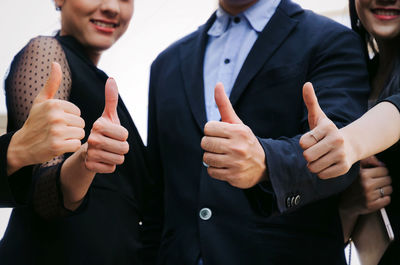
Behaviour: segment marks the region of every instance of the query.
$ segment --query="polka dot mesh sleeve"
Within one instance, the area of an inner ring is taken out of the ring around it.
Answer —
[[[18,59],[14,60],[6,87],[6,93],[9,122],[14,128],[7,128],[10,130],[16,130],[21,128],[28,116],[34,100],[45,83],[49,75],[52,61],[59,62],[63,73],[63,77],[61,85],[54,98],[65,100],[69,99],[71,87],[71,73],[63,49],[57,40],[52,37],[41,37],[43,36],[32,39],[19,55]],[[35,172],[39,175],[37,179],[33,198],[36,211],[43,217],[47,219],[60,215],[63,211],[61,195],[57,183],[59,170],[54,169],[63,162],[63,157],[57,157],[35,169]]]

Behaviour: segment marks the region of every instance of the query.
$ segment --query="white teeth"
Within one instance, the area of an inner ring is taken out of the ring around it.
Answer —
[[[378,15],[389,16],[396,16],[400,15],[400,11],[396,10],[389,10],[378,9],[374,10],[374,13]]]
[[[93,20],[92,22],[97,25],[101,27],[110,28],[114,28],[115,26],[115,24],[111,23],[107,23]]]

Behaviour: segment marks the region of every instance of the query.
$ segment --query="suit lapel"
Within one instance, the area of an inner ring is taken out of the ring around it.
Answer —
[[[207,22],[207,23],[200,27],[193,37],[190,38],[181,44],[180,49],[181,70],[184,83],[185,92],[190,108],[198,126],[202,132],[206,121],[206,117],[204,97],[204,89],[203,70],[205,51],[207,40],[207,32],[215,20],[215,13]]]
[[[286,0],[282,0],[275,13],[258,38],[245,61],[239,73],[231,93],[230,98],[232,105],[235,105],[249,83],[268,60],[279,47],[297,24],[299,22],[288,15],[302,10],[299,6]]]

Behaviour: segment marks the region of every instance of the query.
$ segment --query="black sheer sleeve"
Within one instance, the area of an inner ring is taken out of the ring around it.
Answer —
[[[19,54],[15,57],[10,69],[10,72],[6,81],[6,97],[8,112],[8,131],[14,131],[21,128],[28,116],[34,100],[37,95],[45,83],[49,75],[52,61],[59,62],[63,73],[63,77],[61,85],[54,98],[65,100],[69,99],[72,81],[71,80],[71,74],[65,54],[62,47],[56,39],[52,37],[44,37],[40,36],[31,40]],[[33,204],[38,214],[47,219],[57,217],[61,214],[68,214],[63,206],[61,192],[58,185],[59,177],[59,169],[64,159],[63,155],[36,167],[33,174],[34,178]],[[13,184],[18,186],[18,183]]]

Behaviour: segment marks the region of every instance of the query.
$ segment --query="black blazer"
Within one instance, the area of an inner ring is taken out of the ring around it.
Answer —
[[[77,212],[68,217],[54,220],[43,220],[35,211],[30,199],[27,206],[15,208],[12,213],[4,238],[0,241],[0,264],[71,264],[75,265],[114,264],[122,265],[129,264],[139,264],[139,252],[141,245],[139,239],[139,234],[141,214],[141,194],[147,178],[147,162],[143,143],[135,126],[121,98],[119,98],[117,110],[121,125],[125,127],[129,132],[128,142],[131,150],[125,155],[125,163],[117,167],[116,172],[109,174],[97,174],[88,192],[86,199]],[[85,54],[85,49],[80,43],[70,36],[56,36],[55,38],[61,46],[68,62],[71,72],[72,83],[69,100],[81,109],[81,116],[85,121],[85,143],[89,135],[93,124],[102,114],[104,107],[104,87],[108,76],[94,65]],[[33,181],[32,188],[35,188],[36,180],[53,172],[59,173],[61,163],[53,167],[44,168],[28,175]],[[15,71],[21,58],[21,52],[16,57],[11,67],[11,74]],[[47,48],[46,42],[41,42],[41,49]],[[54,203],[59,202],[54,198],[48,197]],[[9,128],[12,128],[12,120],[9,118]]]
[[[164,214],[163,230],[159,255],[159,264],[197,264],[200,255],[206,264],[345,264],[342,232],[337,210],[337,194],[348,186],[358,173],[354,170],[339,178],[323,181],[308,171],[298,142],[301,135],[308,130],[307,112],[302,99],[302,86],[308,80],[314,84],[321,107],[338,126],[342,126],[354,120],[365,111],[369,87],[366,67],[359,38],[351,30],[326,18],[305,10],[288,0],[282,0],[275,13],[261,34],[249,54],[234,85],[230,98],[236,112],[245,124],[249,126],[259,139],[265,151],[270,181],[246,190],[235,188],[226,183],[210,178],[202,162],[203,153],[200,144],[206,119],[203,80],[203,64],[208,30],[215,20],[215,15],[196,31],[175,43],[161,53],[152,65],[149,98],[149,124],[148,147],[156,184],[163,192],[164,209],[145,222],[143,236],[147,239],[149,255],[152,241],[156,244],[157,218]],[[209,208],[212,212],[211,218],[206,221],[200,218],[199,214],[202,208]],[[153,198],[152,210],[162,204]]]
[[[32,166],[29,166],[22,168],[10,176],[7,176],[7,155],[8,147],[14,132],[10,132],[0,137],[0,207],[14,207],[24,205],[27,203],[28,196],[30,188],[32,182],[30,177],[32,170]]]

